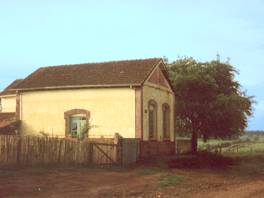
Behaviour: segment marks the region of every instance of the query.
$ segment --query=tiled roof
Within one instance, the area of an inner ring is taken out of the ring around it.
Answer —
[[[12,123],[16,121],[16,117],[15,113],[0,113],[0,128],[6,127],[6,126],[11,124]]]
[[[162,59],[158,58],[154,58],[150,59],[134,60],[117,61],[97,63],[80,64],[46,67],[41,68],[34,72],[26,78],[15,88],[22,89],[37,89],[46,88],[63,87],[72,86],[76,87],[81,86],[93,86],[97,87],[104,86],[111,86],[134,85],[138,85],[142,84],[154,68]]]
[[[18,79],[14,81],[0,93],[0,96],[5,95],[12,95],[16,93],[15,89],[19,84],[20,83],[24,80],[21,79]]]
[[[21,122],[16,119],[16,114],[14,113],[0,113],[0,134],[3,135],[15,135],[18,128],[19,128],[20,123]]]

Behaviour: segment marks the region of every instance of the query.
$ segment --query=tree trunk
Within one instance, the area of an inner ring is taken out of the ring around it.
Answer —
[[[194,130],[192,132],[192,153],[195,154],[197,153],[197,143],[198,137],[197,136],[197,132],[198,131]]]

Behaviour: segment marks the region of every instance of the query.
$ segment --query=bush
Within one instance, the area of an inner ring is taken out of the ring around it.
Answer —
[[[235,164],[235,160],[229,157],[225,157],[221,155],[207,152],[201,152],[196,155],[186,156],[179,156],[178,158],[170,160],[167,165],[171,168],[201,168],[220,169],[226,168],[228,167]]]

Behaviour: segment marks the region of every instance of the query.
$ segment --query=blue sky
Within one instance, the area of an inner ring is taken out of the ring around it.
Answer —
[[[249,95],[254,95],[257,102],[254,106],[254,117],[250,119],[249,129],[264,129],[264,80],[263,76],[264,58],[264,0],[187,0],[183,1],[177,0],[113,0],[109,1],[103,0],[87,1],[81,0],[25,0],[21,1],[7,0],[0,0],[0,90],[17,78],[23,78],[41,66],[104,61],[126,59],[157,57],[167,56],[171,61],[180,56],[191,56],[202,61],[215,59],[217,52],[221,55],[221,60],[225,61],[227,57],[231,57],[231,63],[239,70],[240,74],[237,78]]]

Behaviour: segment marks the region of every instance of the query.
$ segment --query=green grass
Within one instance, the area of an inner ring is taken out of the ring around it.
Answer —
[[[160,176],[158,185],[161,187],[165,187],[178,185],[186,181],[187,178],[183,176],[171,174],[169,173],[165,174],[164,174]]]
[[[208,142],[205,142],[201,139],[199,139],[198,142],[199,146],[202,146],[207,144],[214,145],[220,144],[222,143],[226,143],[229,142],[227,143],[234,141],[232,140],[228,140],[214,139],[210,139],[206,141]]]
[[[233,176],[245,179],[249,179],[256,178],[264,174],[264,159],[263,152],[262,154],[248,155],[250,154],[240,155],[228,155],[232,157],[239,163],[235,166],[234,166],[228,170],[227,170],[221,173],[226,176],[235,177]]]
[[[221,151],[225,156],[225,154],[230,155],[228,154],[240,155],[244,155],[242,156],[249,155],[253,155],[257,154],[262,153],[264,152],[264,141],[259,141],[250,140],[246,141],[240,140],[225,140],[215,139],[211,139],[204,143],[202,139],[199,139],[198,142],[198,146],[199,150],[207,150],[209,145],[211,147],[211,151],[214,151],[215,148],[221,145],[222,147]]]
[[[231,143],[235,141],[233,140],[228,140],[214,139],[210,139],[206,142],[205,143],[202,139],[198,139],[198,147],[201,148],[206,148],[206,145],[211,145],[211,146],[227,143]]]
[[[242,143],[237,143],[235,144],[239,147],[237,149],[236,147],[232,150],[228,149],[228,147],[222,149],[222,154],[226,155],[241,156],[246,156],[262,154],[264,153],[264,142],[254,142],[246,143],[240,142]]]

